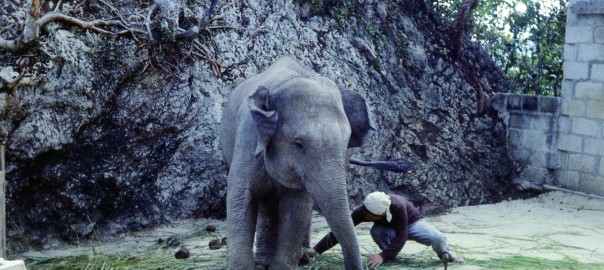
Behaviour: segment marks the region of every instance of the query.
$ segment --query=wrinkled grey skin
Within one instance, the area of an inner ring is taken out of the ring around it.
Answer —
[[[298,257],[305,234],[309,228],[313,199],[325,216],[330,227],[341,243],[346,269],[362,269],[360,253],[349,210],[345,175],[351,147],[359,147],[370,128],[367,110],[364,99],[352,91],[340,91],[332,81],[300,66],[294,59],[287,57],[278,60],[265,71],[243,82],[232,92],[223,114],[221,125],[221,143],[225,158],[230,167],[228,176],[227,207],[228,269],[252,269],[256,266],[267,266],[271,269],[296,269]],[[256,258],[252,250],[255,232],[257,235]]]

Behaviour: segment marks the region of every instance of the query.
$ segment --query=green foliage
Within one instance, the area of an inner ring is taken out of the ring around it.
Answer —
[[[567,0],[552,1],[520,0],[481,0],[472,14],[471,23],[466,29],[472,40],[478,43],[492,56],[494,61],[507,75],[514,83],[514,92],[537,95],[559,95],[562,78],[562,69],[566,12],[567,8]],[[433,5],[443,20],[454,23],[461,0],[447,0],[443,1],[433,1]]]

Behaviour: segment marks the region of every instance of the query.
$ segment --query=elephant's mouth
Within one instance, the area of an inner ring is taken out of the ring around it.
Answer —
[[[303,184],[304,178],[303,180],[303,176],[299,175],[294,168],[290,168],[292,169],[287,170],[284,172],[280,173],[276,173],[274,174],[269,172],[269,175],[273,175],[277,176],[273,179],[275,183],[278,183],[287,188],[292,189],[300,190],[305,188]]]

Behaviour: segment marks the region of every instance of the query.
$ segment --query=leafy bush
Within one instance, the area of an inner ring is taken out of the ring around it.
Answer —
[[[470,25],[466,26],[466,32],[474,42],[478,43],[492,56],[494,61],[507,75],[514,83],[514,91],[518,93],[538,95],[558,95],[562,80],[562,68],[566,20],[567,0],[548,0],[544,1],[530,0],[481,0],[473,10]],[[461,5],[462,0],[432,1],[433,7],[444,21],[454,23],[457,11]]]

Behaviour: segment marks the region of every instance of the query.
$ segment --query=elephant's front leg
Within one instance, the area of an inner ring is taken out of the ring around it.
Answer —
[[[249,188],[237,187],[233,187],[229,186],[227,192],[227,237],[228,241],[227,250],[227,261],[228,269],[254,269],[253,252],[253,244],[258,208],[258,201],[254,198],[252,193]]]
[[[278,215],[277,202],[275,198],[271,196],[271,197],[261,200],[259,207],[258,223],[256,233],[256,248],[255,261],[258,269],[259,265],[266,267],[270,266],[273,258],[277,240],[278,220]]]
[[[279,200],[279,214],[278,239],[274,257],[271,265],[271,269],[296,269],[303,241],[307,230],[310,225],[310,219],[312,208],[312,200],[307,192],[300,190],[289,191],[281,196]]]

